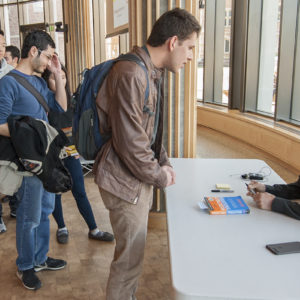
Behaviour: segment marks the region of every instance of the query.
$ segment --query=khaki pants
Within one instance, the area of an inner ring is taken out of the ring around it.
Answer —
[[[110,272],[106,292],[106,300],[131,300],[135,299],[135,292],[137,288],[139,276],[141,275],[144,255],[144,251],[146,240],[148,219],[149,211],[152,205],[153,195],[153,187],[147,184],[142,184],[141,194],[136,205],[130,203],[125,201],[102,189],[100,191],[104,204],[109,211],[110,219],[116,241],[116,245],[114,254],[114,258],[111,264]]]

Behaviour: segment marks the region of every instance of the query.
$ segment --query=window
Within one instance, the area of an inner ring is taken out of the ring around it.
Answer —
[[[267,114],[273,115],[275,110],[276,89],[277,75],[278,50],[279,36],[278,5],[278,0],[264,1],[262,9],[262,19],[260,43],[259,79],[258,85],[257,110]]]
[[[236,55],[232,57],[232,64],[234,68],[232,72],[232,94],[231,104],[233,108],[238,108],[242,111],[251,112],[269,117],[275,121],[283,121],[297,125],[300,125],[300,24],[300,1],[294,1],[272,0],[256,1],[252,0],[246,4],[241,1],[235,1],[235,15],[238,19],[234,22],[237,27],[234,33],[234,44],[229,43],[229,49],[234,47]],[[228,44],[226,36],[224,47],[226,53]],[[237,84],[237,79],[241,80]]]
[[[19,20],[17,8],[17,5],[8,5],[10,6],[6,6],[3,8],[4,12],[5,20],[4,18],[5,26],[5,36],[7,45],[14,45],[20,48],[20,40],[19,25],[18,27]]]
[[[7,45],[13,45],[21,48],[22,41],[25,36],[30,30],[37,29],[45,30],[51,35],[55,42],[56,46],[56,50],[62,62],[65,63],[64,38],[64,32],[56,32],[54,24],[56,22],[63,22],[62,4],[62,0],[51,0],[45,1],[41,0],[37,1],[18,1],[7,0],[3,1],[0,1],[0,15],[3,16],[3,24],[1,19],[1,27],[4,28],[6,41]],[[44,3],[47,3],[47,10],[44,6]]]
[[[105,40],[106,50],[106,60],[115,58],[119,56],[119,37],[118,35],[110,38],[106,38]]]
[[[204,42],[205,22],[205,0],[201,1],[200,14],[200,19],[201,31],[198,39],[199,43],[199,48],[198,46],[199,51],[198,56],[197,80],[197,99],[202,100],[203,100],[203,81],[204,61]]]
[[[224,45],[224,51],[225,53],[229,53],[230,49],[230,42],[227,38],[224,42],[225,42]]]
[[[226,7],[225,14],[225,23],[224,21],[225,26],[231,26],[231,10],[230,10],[227,8]]]
[[[215,103],[224,105],[228,105],[229,99],[230,56],[231,30],[231,20],[232,0],[221,1],[211,0],[209,1],[205,1],[203,9],[200,9],[200,21],[202,23],[202,32],[204,32],[204,39],[200,36],[199,41],[200,45],[199,50],[200,52],[198,64],[198,75],[197,96],[199,100],[203,100],[204,102]]]

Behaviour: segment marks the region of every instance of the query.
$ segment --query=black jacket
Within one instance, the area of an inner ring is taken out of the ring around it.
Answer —
[[[290,201],[291,200],[300,199],[300,175],[298,181],[293,183],[287,184],[276,184],[272,186],[266,184],[266,192],[270,193],[276,196],[272,204],[272,210],[281,213],[285,214],[296,219],[300,220],[300,204],[296,202]]]
[[[20,172],[24,172],[26,171],[24,167],[20,161],[15,151],[12,143],[11,138],[2,136],[0,134],[0,165],[9,165],[14,170]]]
[[[59,156],[61,150],[69,141],[62,131],[55,129],[43,120],[37,120],[27,116],[11,116],[7,119],[11,137],[11,146],[9,151],[12,152],[11,156],[14,160],[16,155],[26,171],[28,171],[36,175],[43,183],[45,190],[54,193],[66,192],[72,188],[72,182],[70,174],[64,166]],[[8,138],[1,137],[0,144]],[[0,158],[6,154],[8,150],[0,154]]]

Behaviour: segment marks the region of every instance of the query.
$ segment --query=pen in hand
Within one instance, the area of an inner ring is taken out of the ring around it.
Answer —
[[[256,191],[254,189],[250,188],[248,184],[246,183],[245,183],[249,192],[253,195],[257,194],[256,193]]]

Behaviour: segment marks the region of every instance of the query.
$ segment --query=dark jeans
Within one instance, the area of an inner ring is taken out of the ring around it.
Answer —
[[[80,213],[84,219],[88,226],[91,231],[97,227],[91,206],[89,201],[87,197],[84,185],[84,179],[81,165],[80,160],[73,157],[68,157],[63,160],[65,166],[70,173],[73,181],[72,192],[77,204]],[[56,221],[59,229],[65,227],[61,199],[61,194],[55,196],[55,208],[53,212],[53,216]]]
[[[14,196],[5,196],[2,200],[2,202],[7,202],[7,200],[9,201],[9,205],[12,212],[13,211],[15,212],[19,204],[19,202],[16,194],[12,195]],[[0,200],[0,218],[2,215],[2,204]]]

